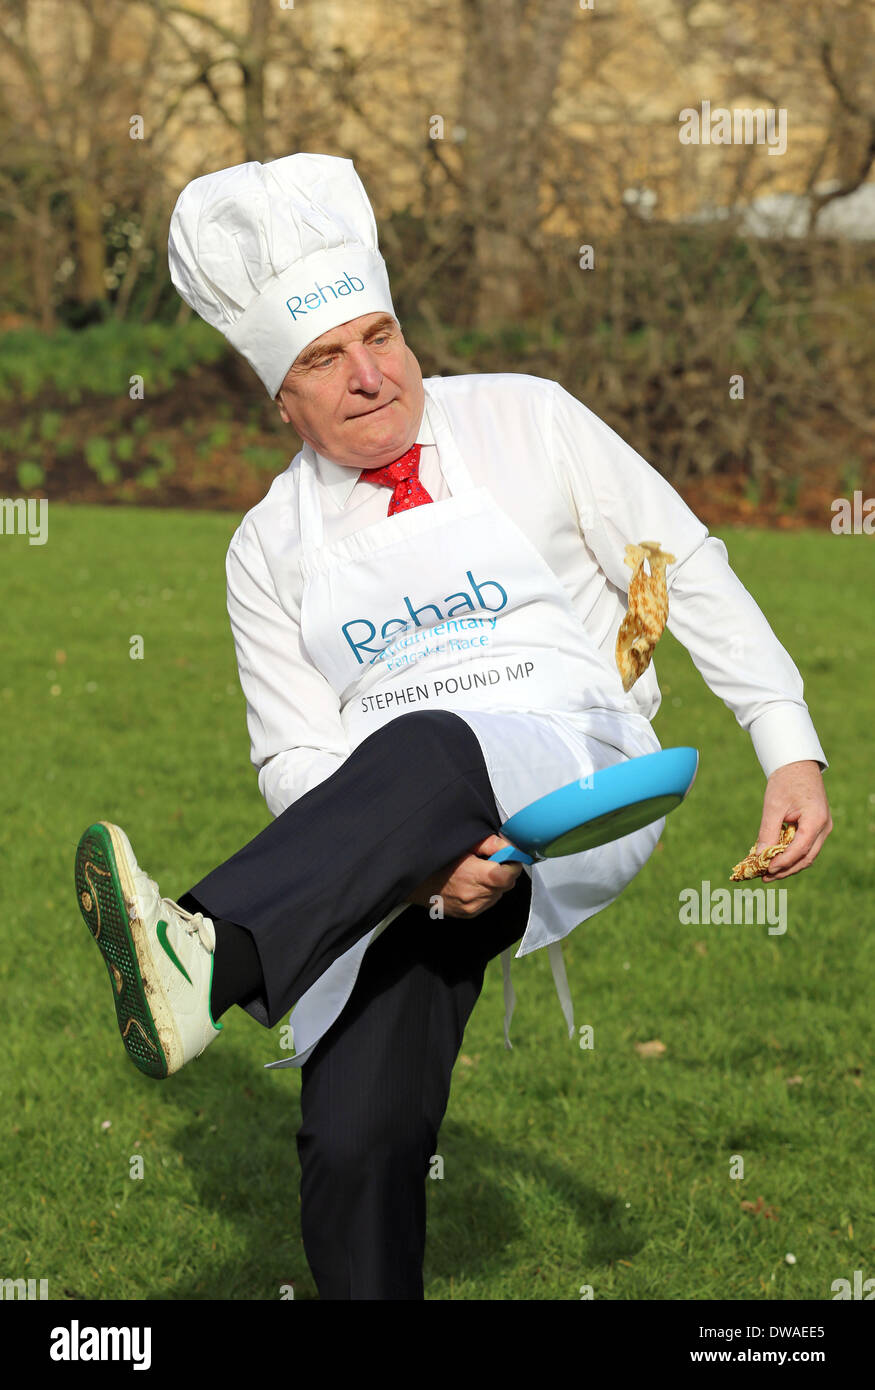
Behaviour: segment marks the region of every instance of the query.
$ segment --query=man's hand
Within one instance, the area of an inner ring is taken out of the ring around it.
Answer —
[[[421,906],[430,906],[432,897],[439,895],[443,901],[443,915],[455,918],[475,917],[495,905],[503,894],[513,887],[523,867],[520,863],[490,863],[488,856],[511,843],[500,835],[492,834],[473,846],[471,852],[460,857],[438,870],[414,889],[406,901]]]
[[[795,874],[812,864],[833,826],[820,768],[816,761],[798,761],[781,766],[768,778],[764,801],[763,814],[756,844],[757,853],[780,839],[782,821],[796,825],[796,834],[789,847],[772,860],[772,871],[762,876],[764,884]]]

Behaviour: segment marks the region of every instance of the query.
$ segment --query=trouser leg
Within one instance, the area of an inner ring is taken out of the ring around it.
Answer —
[[[468,1019],[481,990],[486,962],[523,935],[528,916],[532,882],[524,872],[494,906],[475,918],[432,920],[426,907],[411,907],[398,917],[366,952],[352,995],[344,1010],[302,1068],[302,1123],[296,1139],[301,1166],[301,1225],[305,1250],[321,1299],[422,1299],[426,1219],[425,1181],[449,1095],[452,1073]]]
[[[479,740],[464,720],[450,711],[428,710],[401,715],[357,746],[337,772],[295,802],[241,850],[195,885],[185,897],[197,901],[209,915],[246,927],[255,942],[266,987],[260,1019],[272,1028],[336,959],[376,925],[424,879],[501,826]]]

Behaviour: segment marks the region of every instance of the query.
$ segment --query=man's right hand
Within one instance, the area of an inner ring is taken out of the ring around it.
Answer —
[[[491,863],[488,857],[511,842],[499,835],[492,834],[473,846],[469,853],[458,858],[435,872],[414,889],[406,901],[412,904],[429,907],[436,895],[442,899],[444,916],[456,918],[474,917],[494,906],[503,894],[513,887],[523,867],[520,863]]]

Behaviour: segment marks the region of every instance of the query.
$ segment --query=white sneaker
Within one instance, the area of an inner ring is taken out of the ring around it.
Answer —
[[[83,834],[77,850],[75,878],[80,911],[103,955],[112,981],[118,1024],[129,1057],[140,1070],[156,1079],[168,1076],[202,1053],[224,1027],[211,1016],[210,998],[215,942],[214,923],[201,913],[189,914],[170,899],[160,897],[157,884],[139,868],[126,834],[110,823],[95,823]]]

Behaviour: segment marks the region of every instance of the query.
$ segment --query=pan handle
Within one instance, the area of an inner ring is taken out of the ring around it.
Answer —
[[[490,857],[490,862],[518,862],[524,864],[531,864],[536,861],[529,855],[514,846],[504,846]]]

